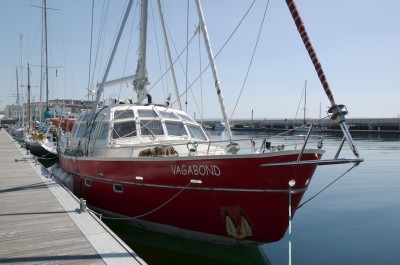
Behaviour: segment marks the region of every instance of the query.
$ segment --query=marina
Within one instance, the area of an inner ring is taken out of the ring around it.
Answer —
[[[32,156],[26,154],[26,150],[20,147],[18,143],[13,141],[5,130],[0,130],[0,166],[1,170],[0,179],[0,262],[6,264],[15,263],[100,264],[147,264],[139,257],[121,240],[95,216],[88,212],[80,212],[79,200],[48,176],[47,170],[39,164],[35,162]]]
[[[365,157],[366,163],[342,178],[318,197],[296,212],[292,233],[293,264],[364,264],[368,265],[379,264],[397,264],[399,257],[396,246],[400,243],[397,236],[400,232],[398,225],[400,215],[394,210],[400,198],[397,189],[400,179],[396,176],[399,170],[400,139],[398,134],[378,133],[368,134],[354,134],[354,138]],[[278,242],[261,245],[260,250],[253,248],[237,248],[206,245],[193,241],[186,241],[140,230],[133,230],[129,233],[116,227],[112,222],[106,221],[107,225],[143,259],[149,264],[215,264],[287,264],[288,234]],[[23,213],[34,212],[33,206],[29,203],[29,210],[23,209],[16,199],[11,205],[0,204],[1,237],[0,248],[0,263],[11,263],[16,260],[28,263],[50,263],[52,258],[60,257],[57,263],[104,264],[88,243],[79,243],[81,250],[71,246],[62,246],[61,239],[67,244],[72,240],[70,236],[64,239],[60,235],[61,228],[53,228],[59,224],[46,222],[46,229],[52,227],[52,236],[32,232],[30,240],[25,236],[13,239],[19,232],[28,233],[28,226],[38,228],[41,217],[68,215],[58,208],[51,213],[51,198],[46,198],[46,202],[25,220],[23,224],[20,219]],[[3,128],[0,132],[0,158],[2,170],[0,183],[1,189],[0,198],[2,202],[9,201],[11,191],[16,192],[17,184],[11,185],[11,178],[7,174],[19,179],[20,190],[48,190],[21,177],[22,171],[28,171],[32,179],[36,174],[28,162],[22,161],[15,162],[15,158],[24,159],[26,151],[11,141]],[[322,167],[317,170],[314,182],[309,188],[308,194],[302,202],[306,201],[330,183],[339,175],[346,171],[347,167],[339,165],[332,170]],[[341,140],[334,133],[326,136],[326,148],[328,153],[334,153],[336,142]],[[30,244],[37,245],[34,254],[28,249]],[[52,243],[44,243],[40,246],[37,242],[47,240]],[[75,201],[72,212],[79,206]],[[37,164],[36,169],[45,170]],[[253,133],[247,133],[247,137],[252,137]],[[244,137],[241,133],[235,137]],[[7,220],[8,229],[5,225]]]
[[[19,32],[18,44],[3,49],[14,55],[13,72],[2,70],[0,74],[11,77],[9,97],[0,113],[0,264],[91,264],[208,265],[349,264],[398,264],[398,256],[400,214],[396,211],[399,202],[400,116],[396,100],[398,77],[387,69],[398,69],[393,51],[380,47],[384,43],[398,43],[397,27],[388,27],[397,16],[381,15],[377,32],[367,23],[360,28],[361,17],[354,10],[367,10],[371,14],[400,7],[397,3],[358,6],[351,2],[346,8],[336,3],[281,1],[216,1],[173,1],[127,0],[122,3],[76,3],[41,0],[39,5],[7,4],[20,12],[25,7],[28,12],[17,24],[28,28],[22,32],[13,24],[12,33]],[[386,53],[385,66],[364,45],[374,45]],[[11,35],[4,38],[13,44],[17,39]],[[339,24],[344,28],[336,31],[331,27]],[[54,29],[66,23],[66,30]],[[375,42],[377,35],[382,42]]]

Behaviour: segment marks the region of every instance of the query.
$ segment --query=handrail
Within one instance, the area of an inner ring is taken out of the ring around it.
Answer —
[[[259,165],[262,167],[283,166],[287,166],[308,165],[328,165],[339,164],[354,163],[358,165],[360,163],[364,161],[364,159],[362,158],[343,158],[341,159],[337,159],[317,160],[308,160],[288,162],[274,163],[263,164]]]

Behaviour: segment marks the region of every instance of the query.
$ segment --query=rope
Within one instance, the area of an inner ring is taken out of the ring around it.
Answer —
[[[250,71],[255,55],[258,45],[261,34],[264,24],[266,18],[266,14],[268,9],[269,4],[269,0],[268,0],[266,5],[262,19],[261,25],[259,30],[255,45],[253,51],[249,64],[243,83],[238,97],[232,112],[230,119],[232,119],[240,99],[249,75]],[[249,13],[251,7],[248,10]],[[253,1],[253,3],[252,6],[254,3]]]
[[[298,206],[297,209],[299,209],[304,205],[313,199],[325,190],[332,185],[341,178],[349,172],[355,167],[359,164],[354,164],[353,166],[337,178],[326,186],[326,187],[321,190],[313,196]]]
[[[94,211],[89,209],[89,210],[100,217],[100,219],[105,218],[103,219],[116,220],[128,220],[137,219],[145,216],[155,212],[157,211],[168,204],[169,203],[179,195],[192,184],[190,182],[185,186],[178,192],[173,196],[165,202],[159,206],[152,210],[146,213],[132,217],[105,217],[98,213]]]

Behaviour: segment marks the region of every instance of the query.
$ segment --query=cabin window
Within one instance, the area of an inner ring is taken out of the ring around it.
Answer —
[[[134,114],[133,110],[129,109],[127,110],[118,110],[114,112],[114,119],[123,119],[130,118],[134,117]]]
[[[171,112],[162,111],[161,113],[160,111],[160,115],[164,118],[178,119],[177,115],[175,113]]]
[[[136,122],[132,120],[133,121],[128,121],[124,122],[114,123],[113,133],[112,137],[113,139],[117,139],[123,137],[132,137],[137,135],[136,128]]]
[[[76,136],[77,132],[78,125],[75,123],[72,130],[71,134],[74,138]]]
[[[157,113],[154,110],[150,109],[138,109],[137,112],[138,110],[138,115],[143,118],[151,118],[158,117]]]
[[[107,123],[103,123],[101,126],[97,139],[102,140],[108,139],[107,138],[108,134],[109,124]]]
[[[145,135],[143,136],[150,135],[163,135],[164,133],[162,126],[160,121],[156,120],[150,120],[148,121],[142,121],[140,122],[141,130],[141,135]]]
[[[98,123],[96,122],[95,122],[92,127],[89,127],[90,135],[90,139],[94,139],[93,138],[95,134]]]
[[[83,119],[83,121],[87,121],[91,120],[92,114],[93,113],[88,113],[90,114],[86,114]]]
[[[91,179],[85,179],[85,186],[87,187],[91,187]]]
[[[76,137],[82,137],[84,134],[86,130],[87,125],[85,124],[80,124],[78,129],[77,132]]]
[[[185,114],[178,114],[180,118],[186,121],[193,122],[195,122],[192,118]]]
[[[204,133],[200,127],[198,126],[192,125],[188,125],[189,131],[192,138],[195,138],[206,141],[207,139],[206,135]]]
[[[114,192],[121,193],[123,193],[123,186],[120,184],[113,184],[113,186]]]
[[[179,122],[168,122],[170,121],[166,122],[165,123],[167,130],[168,135],[176,136],[180,136],[187,135],[187,133],[184,127],[183,123]]]

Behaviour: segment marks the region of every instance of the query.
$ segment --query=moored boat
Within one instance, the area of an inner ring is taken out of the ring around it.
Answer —
[[[107,84],[125,81],[127,78],[107,82],[107,71],[99,87],[93,109],[82,114],[75,124],[71,133],[64,134],[60,142],[59,165],[63,175],[68,174],[73,180],[73,191],[79,198],[84,198],[91,209],[126,226],[134,226],[161,233],[193,239],[233,245],[250,245],[277,241],[283,237],[288,226],[288,207],[294,215],[318,165],[342,163],[358,163],[362,162],[346,126],[344,106],[335,104],[329,88],[325,88],[332,104],[331,110],[332,118],[340,123],[345,136],[354,154],[355,158],[321,160],[324,153],[322,149],[322,137],[313,138],[309,135],[290,141],[283,139],[281,143],[265,137],[252,140],[246,139],[212,140],[198,123],[182,110],[173,108],[167,99],[163,104],[156,104],[147,90],[148,80],[145,68],[146,40],[147,1],[142,1],[141,9],[140,46],[137,72],[131,79],[138,97],[135,103],[130,100],[110,100],[108,105],[99,103],[100,97]],[[222,96],[200,2],[197,3],[200,23],[215,80],[215,86],[220,102],[227,134],[231,134],[229,123],[223,104]],[[124,18],[125,22],[133,1],[130,1]],[[293,1],[287,1],[290,8],[294,7]],[[111,57],[107,70],[112,61]]]

